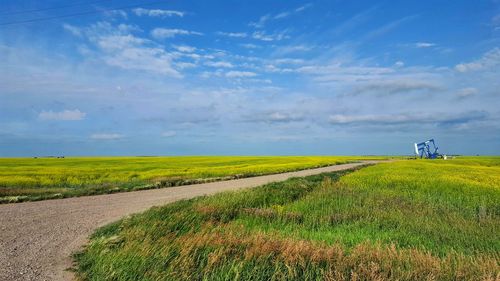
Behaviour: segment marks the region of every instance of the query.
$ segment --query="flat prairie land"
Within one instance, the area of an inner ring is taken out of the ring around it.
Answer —
[[[187,157],[86,157],[64,158],[0,158],[0,203],[7,203],[108,193],[165,187],[230,179],[285,172],[345,163],[362,160],[384,159],[386,157],[327,156],[229,156],[191,156]]]
[[[379,164],[364,168],[293,179],[245,190],[229,192],[177,202],[128,217],[99,229],[91,236],[89,244],[80,252],[75,255],[77,276],[82,280],[500,280],[500,157],[463,157],[450,160],[404,160]]]

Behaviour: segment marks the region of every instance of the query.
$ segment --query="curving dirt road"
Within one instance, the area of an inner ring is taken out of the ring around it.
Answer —
[[[73,280],[73,274],[65,269],[71,266],[71,253],[77,250],[85,243],[88,236],[98,227],[116,220],[127,215],[145,210],[153,206],[203,195],[213,194],[222,191],[253,187],[272,182],[285,180],[291,177],[298,177],[353,168],[362,165],[375,163],[378,161],[365,161],[360,163],[346,164],[293,172],[227,181],[124,193],[22,203],[0,205],[0,280]]]

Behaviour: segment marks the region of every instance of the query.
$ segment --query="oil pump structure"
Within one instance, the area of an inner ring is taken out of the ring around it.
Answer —
[[[417,157],[431,159],[441,158],[445,158],[446,156],[439,154],[438,149],[433,138],[428,140],[420,143],[415,143],[414,145],[415,149],[415,153]],[[431,145],[432,143],[432,147],[431,149]]]

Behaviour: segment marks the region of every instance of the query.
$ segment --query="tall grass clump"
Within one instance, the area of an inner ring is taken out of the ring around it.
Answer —
[[[99,229],[92,237],[84,250],[75,255],[77,276],[83,280],[500,280],[500,274],[500,211],[500,158],[473,158],[448,161],[402,161],[380,164],[356,170],[292,179],[251,189],[188,200],[154,208]]]

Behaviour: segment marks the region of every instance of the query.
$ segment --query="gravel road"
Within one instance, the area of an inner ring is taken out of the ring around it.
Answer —
[[[262,176],[226,181],[141,191],[93,196],[0,205],[0,281],[35,280],[73,280],[74,276],[67,268],[71,267],[71,254],[85,244],[87,238],[96,228],[119,219],[127,215],[143,211],[153,206],[223,191],[254,187],[271,182],[282,181],[292,177],[298,177],[353,168],[362,165],[376,163],[376,161],[365,161],[360,163],[346,164],[279,174]]]

